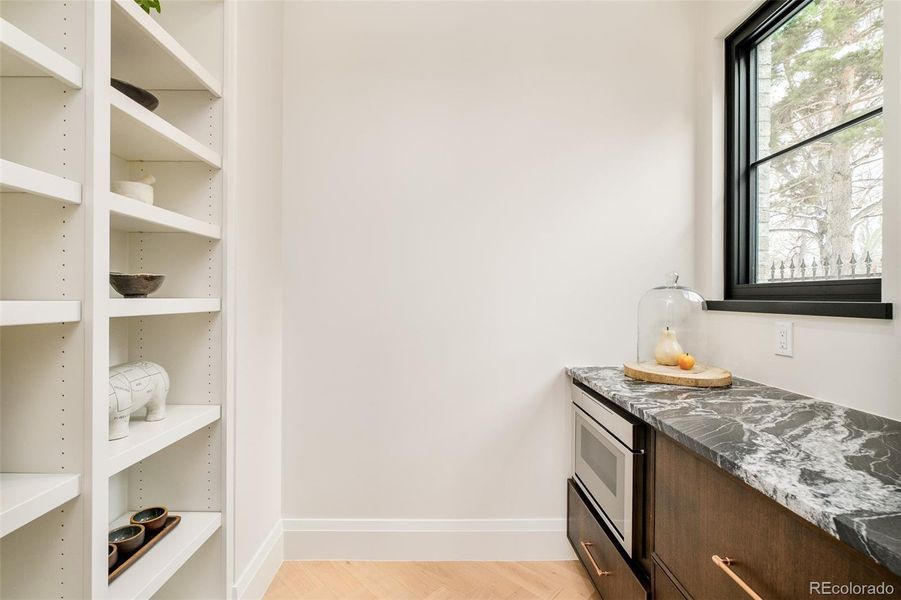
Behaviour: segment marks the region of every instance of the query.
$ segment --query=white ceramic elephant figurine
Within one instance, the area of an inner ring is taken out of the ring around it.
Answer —
[[[146,406],[146,421],[159,421],[166,417],[166,399],[170,384],[168,374],[162,366],[148,361],[137,361],[110,367],[109,374],[109,440],[115,440],[128,436],[130,414]]]

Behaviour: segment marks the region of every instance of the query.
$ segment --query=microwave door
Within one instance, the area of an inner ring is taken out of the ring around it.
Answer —
[[[589,417],[581,409],[575,407],[575,444],[574,453],[575,473],[615,534],[623,545],[627,553],[631,554],[631,528],[633,453]]]

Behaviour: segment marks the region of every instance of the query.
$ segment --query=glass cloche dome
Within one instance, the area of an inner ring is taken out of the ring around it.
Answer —
[[[637,358],[638,363],[654,363],[664,365],[676,365],[678,356],[683,353],[692,354],[699,363],[706,359],[707,343],[705,311],[707,307],[704,299],[698,292],[678,284],[679,274],[674,272],[668,275],[666,285],[653,288],[644,294],[638,305],[638,325]]]

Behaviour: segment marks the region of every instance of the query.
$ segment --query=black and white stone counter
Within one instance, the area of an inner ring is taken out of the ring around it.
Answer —
[[[648,383],[627,378],[620,367],[569,367],[566,372],[574,379],[712,462],[797,514],[901,575],[901,422],[738,378],[727,388],[697,388]]]

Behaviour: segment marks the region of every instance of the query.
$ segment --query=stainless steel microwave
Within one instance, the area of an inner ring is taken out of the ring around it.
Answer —
[[[640,551],[642,540],[643,475],[645,450],[642,446],[645,439],[642,430],[645,426],[636,419],[628,418],[599,395],[595,395],[574,384],[572,390],[574,434],[573,457],[573,478],[589,498],[603,520],[613,538],[629,557],[635,557]]]

